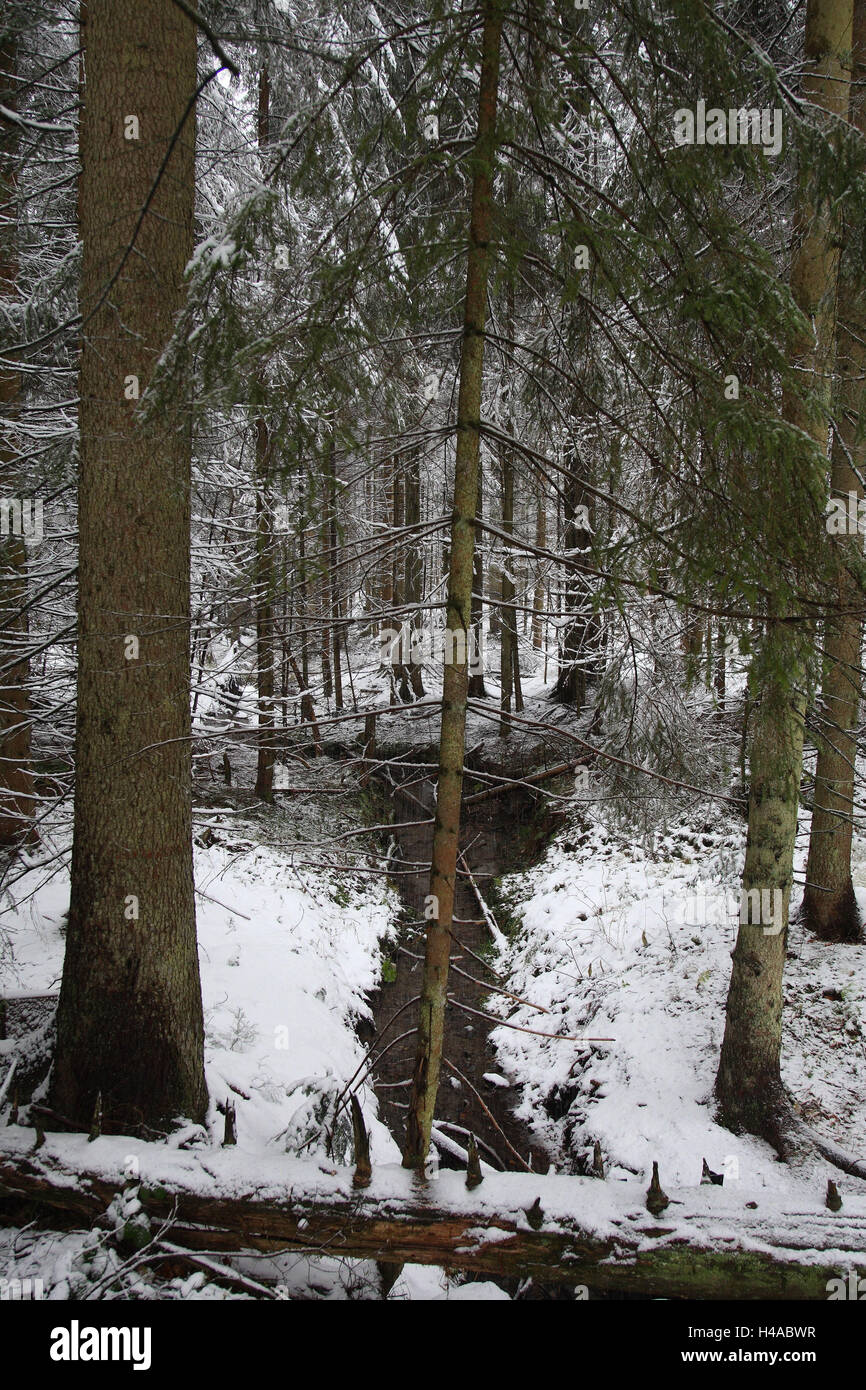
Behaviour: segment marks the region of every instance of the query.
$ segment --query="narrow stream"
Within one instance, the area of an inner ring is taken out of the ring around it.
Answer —
[[[485,995],[495,978],[482,961],[490,956],[491,934],[467,873],[459,873],[455,916],[441,1081],[437,1101],[434,1137],[442,1166],[464,1168],[468,1133],[475,1134],[482,1160],[501,1170],[547,1172],[549,1156],[533,1143],[529,1130],[512,1112],[520,1097],[517,1087],[503,1083],[489,1035],[496,1024],[482,1017]],[[432,825],[413,825],[394,830],[402,861],[394,864],[404,906],[404,918],[395,959],[396,980],[383,985],[372,1000],[376,1031],[382,1034],[382,1056],[373,1073],[381,1116],[402,1146],[410,1081],[415,1055],[416,1035],[393,1041],[417,1024],[417,1003],[409,1003],[420,991],[424,945],[423,901],[429,890]],[[519,866],[520,829],[533,813],[529,797],[513,791],[464,810],[461,847],[478,889],[486,899],[492,878]],[[395,824],[433,816],[435,781],[414,782],[409,795],[397,788],[392,797]],[[391,1023],[399,1009],[405,1010]]]

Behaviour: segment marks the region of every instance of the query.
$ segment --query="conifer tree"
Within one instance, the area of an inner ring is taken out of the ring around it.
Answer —
[[[862,414],[864,372],[866,368],[866,307],[861,282],[859,245],[849,233],[840,266],[839,279],[836,369],[838,386],[831,460],[830,496],[837,507],[841,504],[844,526],[837,538],[839,553],[836,602],[827,614],[823,641],[825,670],[822,691],[813,810],[802,911],[804,921],[824,940],[859,941],[862,929],[851,877],[851,850],[854,816],[858,710],[861,691],[861,654],[863,609],[862,540],[858,526],[852,526],[852,496],[857,504],[863,495],[862,479],[866,466]],[[851,124],[866,138],[866,3],[855,0],[850,115]]]
[[[761,1136],[784,1152],[788,1109],[780,1074],[782,986],[802,762],[809,634],[806,624],[789,621],[791,605],[777,595],[768,612],[764,642],[750,677],[760,698],[753,725],[748,837],[742,883],[743,904],[726,1007],[726,1022],[716,1082],[720,1113],[725,1125]],[[797,243],[791,274],[791,290],[803,316],[794,361],[812,385],[812,394],[787,392],[782,404],[783,418],[801,433],[800,465],[806,479],[823,492],[827,431],[822,395],[832,362],[839,236],[824,197],[814,197],[808,171],[801,168],[796,223]],[[806,15],[803,96],[830,121],[843,119],[848,113],[852,30],[852,0],[809,0]]]
[[[6,500],[0,542],[0,669],[0,844],[15,844],[30,832],[34,814],[29,681],[29,662],[26,655],[29,625],[25,606],[28,587],[25,530],[21,508],[26,505],[29,518],[32,502],[19,496],[21,478],[13,432],[20,405],[21,375],[11,363],[0,368],[0,409],[5,421],[0,445],[0,483]],[[14,117],[0,128],[0,302],[8,322],[14,321],[14,306],[17,295],[17,238],[18,234],[17,197],[18,129],[14,123],[18,103],[17,38],[9,15],[9,27],[0,39],[0,103]]]
[[[80,223],[83,240],[79,514],[79,650],[75,808],[71,901],[57,1028],[52,1104],[66,1119],[85,1128],[100,1105],[105,1130],[152,1132],[169,1128],[178,1117],[204,1118],[203,1025],[196,941],[191,836],[189,605],[190,421],[140,411],[184,297],[183,274],[192,250],[196,71],[196,28],[172,0],[148,0],[129,9],[107,0],[89,0],[84,34],[84,102],[81,129]]]
[[[430,892],[433,915],[428,922],[416,1052],[403,1157],[404,1167],[421,1168],[427,1160],[440,1072],[459,842],[468,691],[468,669],[476,511],[478,500],[485,319],[493,217],[493,188],[500,56],[505,0],[484,0],[477,122],[475,139],[457,422],[457,449],[447,597],[447,629],[453,644],[445,663]]]

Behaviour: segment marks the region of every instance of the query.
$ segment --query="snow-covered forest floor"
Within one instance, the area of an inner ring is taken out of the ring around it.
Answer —
[[[341,781],[342,767],[325,758],[313,765],[285,764],[279,769],[277,805],[245,809],[254,767],[254,749],[235,742],[232,746],[235,792],[200,783],[194,846],[198,936],[204,1012],[206,1077],[211,1100],[206,1132],[190,1127],[172,1136],[172,1147],[219,1146],[224,1134],[224,1101],[236,1105],[237,1154],[271,1156],[286,1153],[343,1163],[351,1161],[351,1126],[346,1109],[335,1131],[329,1123],[338,1096],[365,1061],[357,1024],[371,1016],[367,995],[380,983],[383,961],[393,939],[400,899],[384,877],[389,858],[352,849],[372,810],[366,798]],[[43,1232],[0,1227],[0,1263],[6,1279],[41,1279],[45,1299],[255,1297],[258,1291],[227,1290],[202,1271],[173,1279],[154,1278],[160,1267],[133,1260],[129,1269],[101,1232]],[[0,995],[8,1000],[57,995],[62,971],[69,881],[69,828],[65,819],[43,827],[43,843],[11,890],[0,934]],[[318,1298],[380,1296],[374,1270],[359,1261],[292,1256],[278,1260],[249,1258],[232,1263],[259,1286],[258,1295]],[[434,1270],[408,1266],[390,1295],[394,1298],[507,1298],[491,1283],[460,1285]],[[360,1088],[374,1164],[400,1163],[399,1147],[378,1118],[373,1087]],[[50,1004],[47,1021],[26,1042],[31,1056],[43,1052],[52,1035]],[[20,1037],[0,1041],[0,1073],[21,1046]]]
[[[650,847],[578,819],[560,832],[539,865],[503,880],[499,894],[512,904],[516,930],[496,962],[510,990],[549,1012],[540,1014],[523,1005],[505,1010],[510,1021],[525,1028],[612,1039],[601,1045],[576,1046],[501,1027],[494,1035],[504,1074],[524,1087],[520,1113],[550,1151],[559,1171],[591,1171],[594,1142],[598,1141],[611,1177],[648,1176],[654,1159],[671,1182],[688,1186],[700,1182],[703,1163],[745,1189],[823,1200],[827,1178],[840,1175],[821,1160],[782,1165],[764,1142],[733,1134],[714,1123],[712,1097],[739,906],[739,878],[745,835],[743,823],[708,806],[703,814],[671,827]],[[862,1158],[863,1100],[866,1090],[866,945],[827,948],[806,933],[793,921],[785,973],[783,1076],[802,1118],[828,1140]],[[856,838],[852,866],[861,908],[866,908],[866,845]],[[808,845],[809,815],[801,816],[799,846]]]
[[[609,1180],[646,1180],[656,1159],[664,1181],[685,1189],[699,1185],[703,1159],[746,1199],[781,1213],[822,1211],[827,1176],[841,1176],[819,1159],[785,1165],[759,1140],[734,1136],[714,1122],[712,1098],[736,920],[745,823],[728,805],[708,802],[649,834],[628,831],[599,801],[589,813],[559,782],[554,804],[566,813],[537,863],[501,878],[492,893],[499,925],[508,931],[490,958],[509,989],[538,1009],[490,994],[488,1009],[523,1029],[568,1035],[557,1040],[501,1026],[493,1035],[503,1076],[521,1089],[520,1116],[557,1173],[590,1173],[597,1140]],[[385,879],[394,842],[360,834],[381,816],[381,806],[339,762],[326,758],[280,764],[275,806],[256,805],[251,793],[253,745],[232,743],[233,788],[199,778],[195,820],[195,867],[210,1109],[206,1133],[189,1129],[172,1137],[174,1147],[221,1144],[226,1100],[236,1104],[238,1156],[290,1154],[351,1162],[351,1133],[346,1111],[335,1132],[329,1123],[335,1100],[365,1060],[357,1025],[371,1018],[369,998],[393,949],[400,902],[394,879]],[[786,974],[784,1077],[805,1122],[858,1157],[866,1076],[866,947],[824,948],[793,925]],[[93,1297],[176,1298],[255,1297],[260,1284],[274,1297],[378,1297],[375,1271],[359,1261],[294,1256],[233,1260],[233,1270],[254,1283],[228,1290],[206,1269],[167,1279],[145,1261],[125,1262],[100,1233],[6,1230],[0,1232],[0,1262],[18,1278],[41,1278],[46,1298]],[[4,912],[0,983],[5,997],[56,994],[61,976],[69,882],[66,860],[53,857],[68,846],[68,823],[45,826],[42,846],[11,890],[20,910]],[[407,1266],[391,1298],[503,1298],[509,1296],[490,1280],[464,1283],[433,1269]],[[374,1166],[399,1163],[399,1146],[379,1119],[372,1086],[361,1090]],[[514,738],[513,763],[558,757],[555,733]],[[539,679],[527,684],[528,710],[547,724],[568,726]],[[435,729],[418,736],[418,713],[396,721],[382,740],[394,747],[435,741]],[[866,843],[855,838],[854,881],[866,909]],[[477,749],[491,736],[487,721],[474,717],[468,743]],[[802,813],[799,845],[808,843],[808,812]],[[18,1046],[13,1038],[0,1043],[0,1059]]]
[[[0,1302],[72,1302],[149,1303],[143,1323],[176,1316],[161,1303],[501,1301],[577,1301],[707,1307],[866,1299],[866,280],[866,0],[717,0],[590,6],[587,0],[361,0],[143,0],[7,0],[0,46]],[[83,1337],[71,1313],[50,1359],[136,1359],[130,1336]],[[748,1326],[687,1328],[734,1338],[749,1361]],[[635,1359],[660,1343],[631,1336]]]

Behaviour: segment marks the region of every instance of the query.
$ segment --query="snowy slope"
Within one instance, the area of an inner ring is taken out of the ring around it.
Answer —
[[[703,1161],[743,1189],[789,1190],[802,1184],[816,1191],[833,1171],[819,1160],[800,1171],[779,1163],[765,1143],[731,1134],[714,1122],[712,1099],[736,927],[744,825],[708,809],[707,820],[680,826],[648,846],[627,841],[597,824],[585,831],[577,820],[557,836],[540,865],[502,881],[501,895],[510,902],[519,927],[497,961],[510,989],[548,1013],[491,998],[492,1011],[523,1027],[551,1033],[612,1039],[602,1043],[554,1040],[500,1027],[493,1035],[504,1073],[522,1086],[521,1116],[531,1124],[561,1170],[590,1171],[594,1143],[598,1140],[611,1175],[648,1177],[654,1159],[673,1184],[699,1183]],[[823,1135],[862,1158],[863,1111],[866,1094],[866,946],[822,947],[794,924],[790,935],[785,987],[784,1078],[802,1114]],[[866,886],[866,856],[858,842],[854,878]],[[801,861],[808,842],[808,817],[804,817],[799,838]]]
[[[336,1097],[363,1062],[364,1050],[355,1031],[358,1020],[371,1014],[365,996],[379,981],[383,948],[392,933],[397,901],[380,876],[340,871],[338,864],[353,863],[349,853],[322,854],[334,867],[298,869],[292,831],[315,827],[316,817],[307,804],[270,813],[267,833],[260,822],[209,810],[195,848],[198,938],[206,1035],[206,1075],[211,1099],[208,1126],[217,1144],[222,1141],[224,1121],[218,1109],[230,1098],[237,1108],[237,1149],[240,1155],[326,1152]],[[70,880],[63,862],[46,864],[53,849],[47,838],[28,875],[14,886],[15,907],[0,918],[6,943],[0,963],[0,995],[55,993],[61,976]],[[71,1264],[78,1268],[89,1237],[45,1237],[52,1252],[47,1274],[39,1251],[15,1273],[23,1279],[38,1266],[47,1284],[66,1298]],[[378,1120],[372,1087],[361,1089],[374,1162],[393,1162],[400,1155],[386,1128]],[[335,1152],[345,1158],[348,1128],[344,1114],[334,1138]],[[0,1040],[0,1076],[17,1044]],[[338,823],[355,824],[344,799]],[[56,836],[53,851],[64,847],[63,831]],[[97,1266],[112,1258],[100,1247]],[[187,1131],[182,1140],[195,1142],[194,1132]],[[0,1252],[0,1277],[6,1262]]]

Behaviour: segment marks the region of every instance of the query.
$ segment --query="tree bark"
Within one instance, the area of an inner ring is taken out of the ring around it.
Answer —
[[[457,413],[457,442],[447,598],[447,632],[453,645],[445,660],[437,794],[430,885],[435,917],[428,922],[419,1014],[418,1042],[407,1121],[403,1162],[406,1167],[422,1167],[427,1160],[440,1071],[459,840],[468,690],[469,637],[472,620],[473,563],[480,466],[480,423],[488,272],[493,218],[493,191],[500,51],[505,0],[485,0],[482,38],[478,119],[474,153],[463,338]]]
[[[500,710],[499,737],[507,738],[511,731],[511,722],[510,718],[517,652],[517,637],[515,611],[513,607],[515,596],[515,586],[511,577],[513,557],[508,548],[503,552],[501,593],[502,611],[500,646]],[[502,530],[509,536],[513,534],[514,494],[514,482],[513,459],[510,449],[504,449],[501,457],[502,481]]]
[[[418,540],[409,538],[405,553],[405,599],[410,608],[410,634],[420,634],[423,629],[423,617],[420,605],[423,597],[423,562]],[[405,523],[407,527],[421,527],[421,488],[420,455],[419,450],[413,450],[409,456],[405,487]],[[423,670],[420,658],[410,660],[409,675],[412,691],[416,699],[424,698]]]
[[[159,409],[138,417],[132,377],[145,392],[184,299],[183,277],[193,240],[196,28],[170,0],[150,0],[130,8],[105,0],[89,0],[85,36],[86,94],[81,124],[82,340],[80,368],[79,581],[79,652],[74,833],[70,914],[59,1008],[52,1103],[75,1123],[87,1128],[100,1095],[106,1131],[167,1131],[181,1116],[203,1120],[207,1102],[203,1065],[203,1024],[196,940],[191,838],[190,613],[189,555],[191,438],[188,420],[181,426]],[[138,138],[126,138],[131,114],[138,118]],[[130,252],[137,221],[150,194],[152,198]]]
[[[756,701],[753,728],[748,836],[741,891],[766,893],[768,905],[781,901],[779,921],[740,924],[726,1008],[726,1022],[716,1083],[720,1117],[729,1128],[757,1134],[785,1153],[788,1107],[780,1076],[782,985],[802,761],[808,637],[779,610],[769,613],[766,641],[749,678]],[[794,359],[806,378],[827,380],[834,342],[834,307],[838,262],[838,239],[828,210],[810,208],[802,178],[797,221],[800,237],[791,272],[791,291],[812,330],[794,344]],[[848,113],[853,0],[807,0],[803,97],[817,109],[842,118]],[[827,434],[824,413],[806,408],[801,397],[786,394],[782,404],[783,417],[804,434],[803,467],[824,473]]]
[[[29,682],[29,623],[25,609],[28,587],[26,543],[22,535],[0,536],[0,580],[3,584],[0,605],[0,765],[0,845],[17,844],[33,834],[34,809]],[[14,302],[18,291],[17,229],[18,225],[17,193],[18,127],[5,123],[0,130],[0,299]],[[0,414],[6,423],[0,441],[0,487],[6,496],[19,493],[18,455],[13,432],[21,395],[21,374],[8,366],[0,368]],[[14,113],[17,109],[17,42],[11,32],[0,43],[0,103]]]
[[[328,449],[325,482],[327,493],[326,503],[328,519],[328,590],[331,610],[333,669],[335,708],[340,712],[344,708],[340,646],[341,633],[340,608],[336,575],[337,554],[338,548],[337,493],[335,463],[335,450],[332,442]]]
[[[724,712],[726,705],[726,696],[727,674],[726,668],[727,656],[727,628],[724,620],[719,620],[716,639],[715,656],[715,668],[713,682],[719,711]]]
[[[823,732],[819,735],[813,810],[802,912],[803,921],[824,941],[859,941],[862,931],[851,875],[851,854],[860,677],[862,591],[843,563],[838,576],[838,614],[828,614],[825,627],[825,669],[822,692]],[[862,490],[845,451],[850,448],[860,471],[866,463],[866,450],[852,438],[856,428],[844,414],[839,421],[844,443],[834,442],[831,491],[834,496],[850,491],[862,496]]]
[[[536,578],[533,602],[532,631],[532,645],[535,650],[540,650],[544,647],[547,622],[544,613],[546,606],[546,589],[544,575],[544,562],[540,559],[536,559]],[[546,514],[546,503],[543,487],[539,485],[536,501],[535,545],[538,550],[545,550],[547,541]]]
[[[716,1187],[709,1211],[705,1187],[676,1189],[676,1219],[654,1218],[644,1208],[644,1183],[602,1183],[598,1178],[561,1176],[543,1178],[544,1209],[528,1219],[541,1189],[531,1174],[488,1174],[477,1189],[467,1192],[464,1173],[443,1171],[437,1182],[421,1186],[399,1169],[374,1170],[369,1187],[356,1188],[351,1171],[281,1157],[278,1169],[263,1174],[261,1160],[244,1170],[244,1154],[234,1149],[223,1180],[221,1152],[208,1151],[204,1162],[191,1152],[183,1178],[172,1181],[159,1164],[163,1155],[141,1147],[138,1199],[151,1222],[171,1221],[168,1239],[189,1249],[227,1252],[293,1250],[355,1258],[437,1265],[501,1277],[529,1277],[541,1284],[585,1285],[592,1293],[606,1291],[660,1298],[715,1299],[827,1299],[828,1281],[866,1272],[862,1218],[834,1214],[820,1207],[788,1217],[775,1212],[771,1220]],[[106,1175],[106,1161],[73,1167],[68,1136],[58,1144],[52,1135],[38,1152],[32,1153],[32,1131],[7,1130],[0,1155],[0,1213],[19,1222],[22,1201],[89,1224],[103,1221],[107,1206],[126,1185],[119,1156],[116,1179]],[[580,1218],[585,1204],[596,1214],[589,1223]]]
[[[321,617],[320,652],[320,660],[322,677],[323,695],[326,702],[330,701],[334,692],[331,661],[332,643],[329,620],[331,603],[330,561],[329,557],[330,537],[327,513],[327,499],[325,494],[323,500],[324,516],[318,527],[320,550],[322,558],[319,577],[319,609]]]
[[[391,664],[391,696],[393,703],[412,703],[413,691],[410,674],[411,660],[405,660],[409,635],[404,609],[407,599],[407,553],[410,548],[403,537],[395,543],[393,562],[392,597],[394,612],[392,630],[401,634],[395,661]],[[401,531],[406,522],[406,490],[401,465],[396,459],[393,480],[393,497],[392,526],[395,536]]]
[[[469,637],[471,667],[468,682],[468,695],[475,699],[486,699],[487,695],[484,676],[484,636],[483,631],[485,570],[483,554],[479,545],[475,544],[473,552],[473,571],[471,605],[471,624]],[[483,472],[479,464],[476,515],[480,521],[483,511]],[[488,576],[488,580],[492,585],[492,571]],[[491,631],[495,633],[495,622]]]
[[[273,595],[274,591],[273,528],[269,505],[270,441],[268,426],[264,418],[260,417],[256,423],[256,521],[254,590],[256,623],[257,712],[258,720],[255,794],[268,802],[273,797],[275,707]]]
[[[553,697],[563,703],[572,705],[579,711],[586,702],[588,682],[588,665],[598,645],[598,623],[592,611],[588,589],[579,564],[574,562],[575,551],[588,552],[592,543],[592,533],[584,523],[583,512],[592,517],[593,498],[585,487],[577,452],[573,449],[564,498],[564,547],[574,563],[569,568],[566,584],[566,610],[569,620],[562,642],[559,671]]]
[[[255,794],[268,802],[273,798],[274,756],[273,738],[275,721],[274,638],[273,603],[274,585],[273,528],[270,511],[271,442],[266,418],[263,413],[256,421],[255,465],[256,528],[254,585],[256,625],[257,711],[258,720]],[[269,143],[270,91],[268,68],[262,65],[259,75],[257,134],[260,158]],[[259,381],[259,391],[264,396],[267,383]]]
[[[819,739],[813,810],[802,912],[804,922],[824,941],[860,941],[862,929],[851,877],[851,856],[862,633],[863,592],[850,567],[863,554],[860,533],[839,536],[838,611],[828,615],[825,627],[825,664],[822,694],[824,733]],[[851,492],[859,499],[864,493],[858,477],[866,467],[866,447],[860,426],[866,368],[866,307],[859,279],[843,271],[840,275],[838,300],[846,314],[837,327],[837,366],[842,369],[837,427],[831,458],[830,494],[847,502]],[[855,0],[850,120],[866,137],[866,102],[861,87],[866,78],[866,2]]]
[[[301,669],[302,675],[299,684],[302,691],[308,691],[310,682],[308,630],[309,602],[309,591],[306,556],[306,493],[304,469],[302,464],[298,470],[299,519],[298,532],[298,615],[301,634]]]

